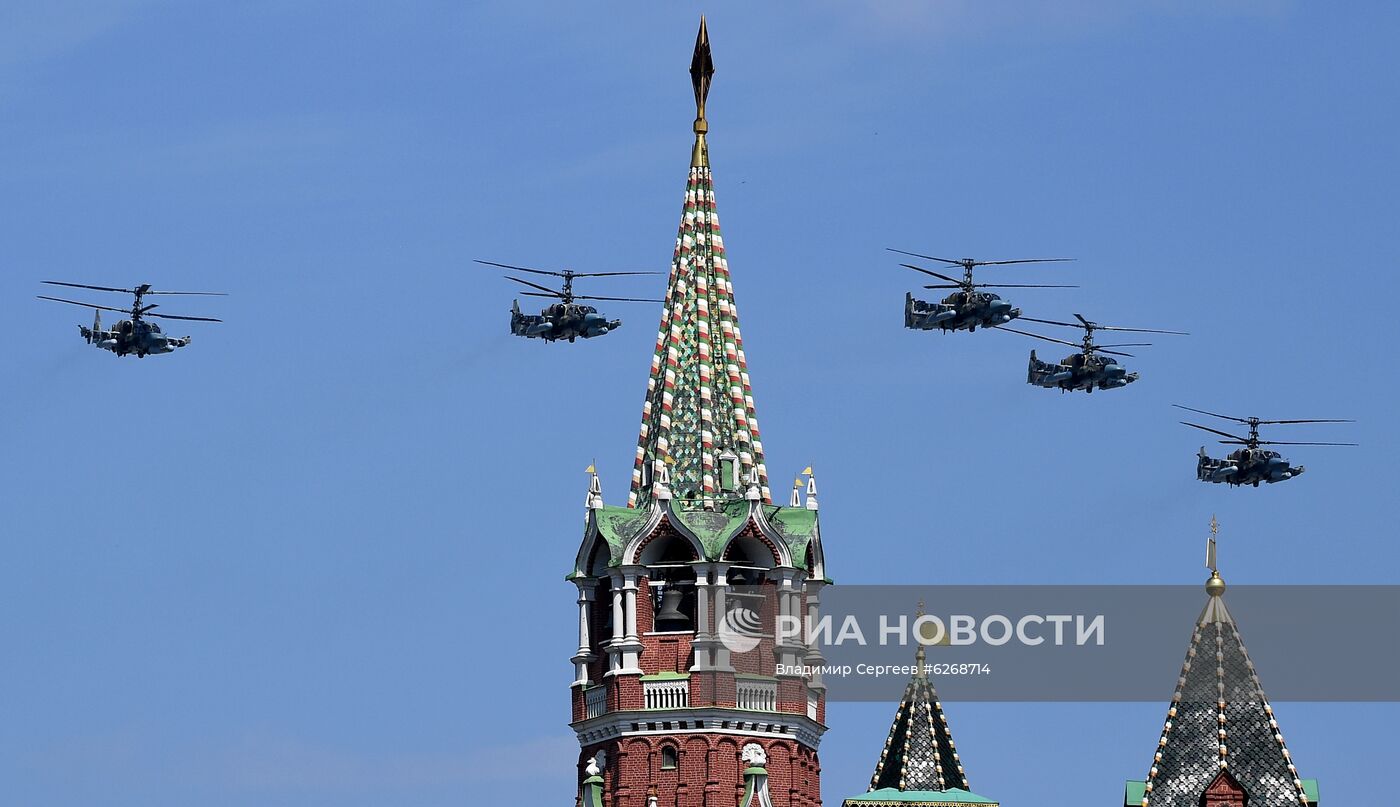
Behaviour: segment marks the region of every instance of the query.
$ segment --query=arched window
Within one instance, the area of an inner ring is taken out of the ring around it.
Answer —
[[[678,753],[676,747],[671,745],[663,745],[661,749],[661,770],[672,770],[677,768],[678,764]]]

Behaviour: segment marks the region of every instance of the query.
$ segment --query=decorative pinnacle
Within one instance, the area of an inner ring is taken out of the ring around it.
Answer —
[[[706,20],[702,15],[694,50],[690,70],[697,111],[693,127],[696,137],[696,141],[692,159],[692,167],[708,166],[708,156],[705,138],[708,128],[705,112],[706,102],[714,69],[710,48]]]
[[[926,664],[926,658],[925,647],[921,637],[916,629],[915,641],[917,646],[915,656],[915,662],[916,668],[915,675],[920,676],[924,674],[924,668]],[[917,602],[916,617],[916,622],[920,619],[925,616],[925,601],[921,598]]]
[[[1217,546],[1218,522],[1214,514],[1212,515],[1211,524],[1211,536],[1208,541],[1207,558],[1207,567],[1211,570],[1212,574],[1206,584],[1206,592],[1213,597],[1219,597],[1224,593],[1226,586],[1218,571],[1217,556]]]

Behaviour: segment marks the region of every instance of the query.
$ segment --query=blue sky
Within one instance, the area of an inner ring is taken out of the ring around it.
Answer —
[[[682,199],[693,111],[686,71],[698,13],[709,15],[717,71],[710,101],[712,163],[769,466],[775,481],[813,464],[822,487],[824,541],[832,577],[848,583],[1191,583],[1203,579],[1201,544],[1211,513],[1220,515],[1225,575],[1235,583],[1397,583],[1391,472],[1395,271],[1397,8],[1381,4],[1234,3],[845,3],[573,4],[11,3],[0,10],[0,283],[9,302],[0,497],[3,516],[0,773],[14,802],[53,805],[442,805],[505,799],[564,804],[573,791],[573,740],[567,727],[574,589],[562,581],[579,539],[588,462],[596,458],[609,502],[624,501],[658,310],[632,305],[615,335],[569,347],[510,338],[508,284],[470,258],[597,271],[667,267]],[[1007,334],[918,335],[900,328],[902,297],[916,282],[883,248],[984,257],[1077,256],[1065,268],[1006,271],[1005,282],[1068,282],[1084,288],[1018,293],[1026,314],[1191,331],[1137,352],[1142,381],[1114,394],[1062,396],[1023,383],[1029,340]],[[1174,671],[1164,670],[1163,698],[1149,704],[947,704],[973,788],[1010,804],[1110,803],[1148,767]],[[1309,474],[1273,489],[1227,490],[1194,481],[1195,434],[1178,424],[1171,402],[1260,417],[1355,417],[1359,424],[1293,433],[1293,439],[1357,439],[1361,449],[1296,449]],[[121,361],[80,342],[83,311],[33,300],[43,279],[229,291],[164,308],[227,321],[189,326],[193,347],[173,356]],[[1288,703],[1277,709],[1295,759],[1335,805],[1371,799],[1397,706]],[[822,751],[827,802],[864,790],[894,704],[836,704]],[[1299,658],[1343,664],[1353,635],[1299,636]],[[1184,651],[1194,613],[1183,613],[1180,634],[1161,638]],[[626,288],[660,292],[659,277]]]

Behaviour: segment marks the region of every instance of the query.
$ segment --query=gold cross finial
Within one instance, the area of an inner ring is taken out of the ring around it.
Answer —
[[[1211,571],[1211,576],[1207,582],[1206,587],[1207,592],[1213,597],[1219,597],[1225,591],[1225,584],[1218,571],[1217,556],[1217,545],[1218,523],[1216,517],[1212,514],[1211,527],[1211,536],[1208,540],[1207,557],[1207,566]]]
[[[1207,562],[1207,567],[1214,573],[1218,573],[1216,547],[1217,543],[1218,525],[1218,521],[1213,513],[1210,525],[1211,536],[1208,541]]]
[[[926,653],[922,636],[919,632],[919,628],[916,625],[915,632],[916,649],[915,658],[915,676],[923,676],[926,663]],[[917,602],[916,617],[916,624],[918,619],[925,616],[925,601],[921,598]]]

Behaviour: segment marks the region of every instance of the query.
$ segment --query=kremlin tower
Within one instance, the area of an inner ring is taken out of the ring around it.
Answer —
[[[824,731],[824,686],[801,670],[822,662],[817,650],[783,627],[816,616],[826,578],[818,526],[816,487],[809,469],[786,507],[773,505],[727,258],[716,211],[707,141],[705,104],[713,72],[707,31],[702,18],[691,67],[697,112],[685,197],[647,389],[627,506],[606,505],[596,473],[591,479],[584,536],[569,579],[577,588],[579,637],[572,688],[572,725],[579,741],[580,803],[589,807],[734,807],[815,807],[821,803],[818,743]]]
[[[1255,668],[1246,651],[1238,628],[1226,607],[1223,597],[1226,587],[1217,569],[1214,535],[1218,524],[1212,519],[1207,565],[1212,573],[1205,586],[1209,598],[1194,628],[1187,654],[1147,778],[1126,782],[1123,807],[1315,807],[1320,803],[1316,780],[1300,778]]]
[[[997,807],[997,802],[971,792],[936,691],[929,677],[924,647],[920,644],[915,653],[915,671],[904,693],[866,793],[844,799],[843,807]]]

